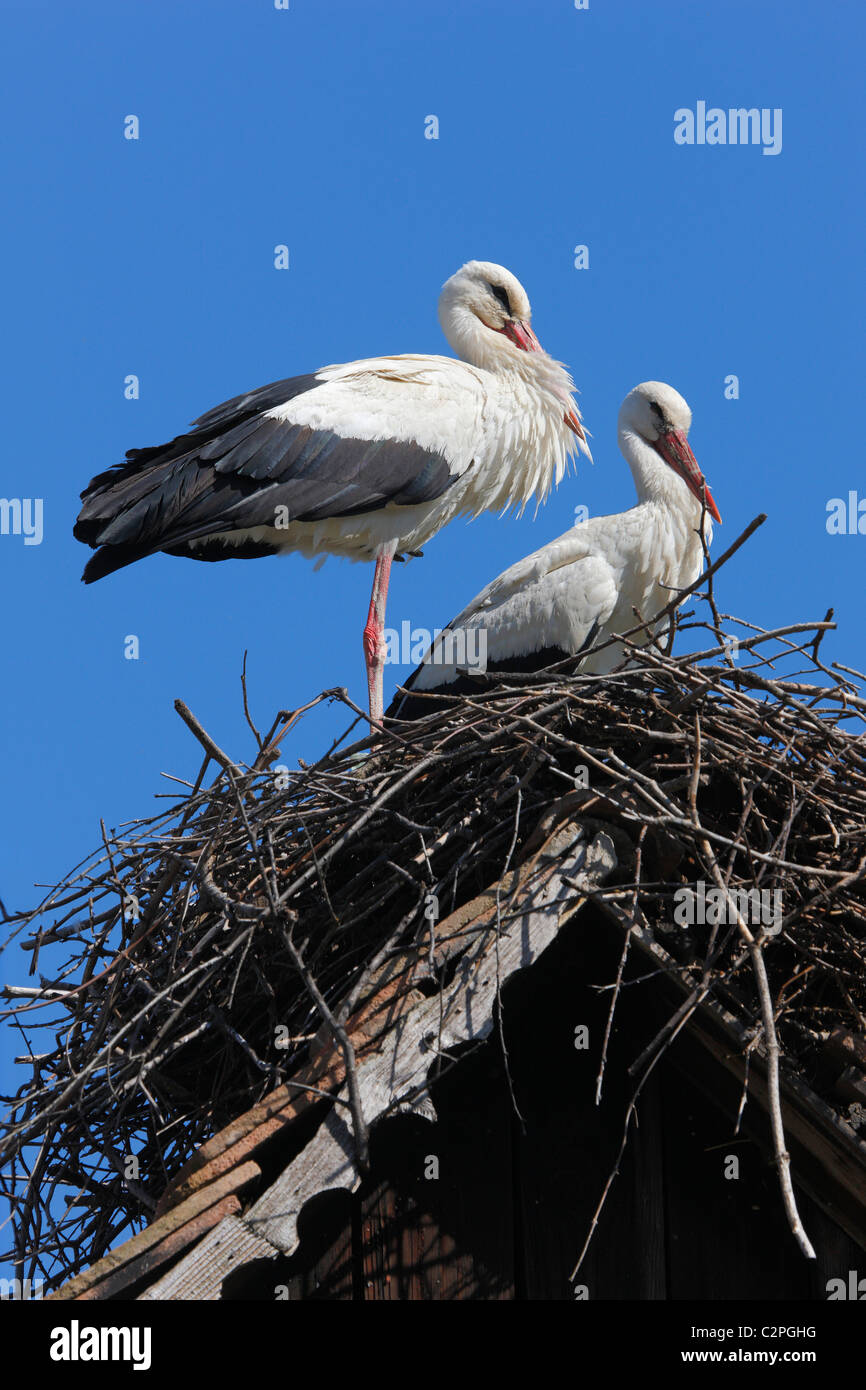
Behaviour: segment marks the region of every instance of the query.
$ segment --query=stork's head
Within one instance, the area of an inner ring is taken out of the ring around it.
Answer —
[[[479,325],[490,334],[502,334],[516,350],[539,352],[541,348],[530,326],[531,310],[528,297],[522,285],[507,269],[494,263],[470,260],[444,284],[439,301],[439,316],[443,331],[451,344],[464,355],[457,340],[465,337],[467,328],[477,334]]]
[[[482,261],[469,261],[444,284],[439,300],[439,320],[448,342],[460,357],[478,367],[490,370],[515,369],[545,389],[563,405],[563,421],[577,439],[578,446],[591,458],[579,412],[572,398],[574,386],[565,368],[544,353],[531,327],[531,307],[525,290],[516,277],[501,265]]]
[[[651,381],[642,383],[632,390],[622,404],[619,416],[619,432],[633,433],[649,445],[685,484],[700,503],[705,497],[707,512],[721,524],[721,516],[687,438],[692,418],[691,411],[686,401],[675,389],[666,383]]]

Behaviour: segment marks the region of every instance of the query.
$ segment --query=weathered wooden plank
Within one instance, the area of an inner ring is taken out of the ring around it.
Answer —
[[[255,1163],[249,1162],[189,1198],[104,1257],[89,1269],[76,1276],[49,1296],[56,1300],[74,1300],[104,1280],[115,1275],[121,1268],[138,1260],[148,1252],[152,1252],[169,1236],[173,1235],[182,1240],[182,1232],[186,1230],[189,1242],[196,1239],[194,1221],[210,1208],[232,1193],[237,1191],[261,1176],[261,1170]]]
[[[193,1251],[139,1296],[140,1301],[175,1300],[215,1301],[221,1298],[223,1283],[240,1266],[259,1259],[276,1259],[279,1252],[260,1235],[251,1231],[241,1218],[229,1216],[200,1241]]]
[[[551,836],[522,895],[521,904],[498,934],[498,951],[493,933],[486,933],[460,958],[452,984],[432,998],[419,997],[381,1042],[377,1050],[358,1065],[358,1082],[364,1113],[369,1122],[411,1100],[428,1096],[428,1075],[437,1052],[446,1057],[463,1043],[485,1038],[492,1027],[493,1007],[499,988],[511,974],[531,964],[554,939],[559,927],[559,906],[576,895],[564,878],[596,884],[604,880],[617,862],[611,840],[603,831],[588,842],[579,828],[567,826]],[[345,1107],[333,1107],[312,1141],[246,1215],[249,1226],[288,1254],[297,1244],[297,1217],[305,1202],[318,1191],[343,1186],[353,1190],[359,1182]]]
[[[108,1299],[115,1295],[132,1289],[160,1266],[199,1240],[224,1219],[240,1213],[241,1203],[238,1197],[232,1193],[191,1221],[166,1237],[160,1243],[137,1258],[122,1265],[112,1274],[80,1294],[79,1301]]]

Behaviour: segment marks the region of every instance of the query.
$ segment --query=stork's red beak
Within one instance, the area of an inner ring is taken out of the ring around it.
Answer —
[[[514,345],[523,350],[537,352],[542,351],[541,346],[530,325],[523,321],[513,319],[508,321],[500,331],[504,333]]]
[[[692,493],[700,501],[705,500],[707,510],[716,522],[721,524],[722,519],[703,474],[692,451],[684,431],[669,430],[659,436],[655,442],[654,447],[667,464],[684,480]]]

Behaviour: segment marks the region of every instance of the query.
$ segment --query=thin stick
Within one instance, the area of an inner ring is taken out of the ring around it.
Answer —
[[[174,702],[174,708],[211,758],[218,763],[226,771],[239,778],[243,777],[243,771],[219,747],[188,708],[184,701],[178,698]]]

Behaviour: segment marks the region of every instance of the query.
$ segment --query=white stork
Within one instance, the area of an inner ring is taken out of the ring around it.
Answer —
[[[669,603],[675,591],[689,586],[699,577],[703,564],[700,525],[705,498],[704,532],[708,546],[712,538],[711,518],[722,520],[687,439],[692,414],[684,398],[667,383],[644,382],[631,391],[620,408],[618,423],[619,446],[632,470],[639,503],[623,513],[590,518],[506,570],[474,599],[436,640],[406,684],[406,690],[449,693],[479,688],[459,673],[486,651],[486,668],[531,672],[561,661],[653,617]],[[587,656],[580,671],[606,674],[626,657],[624,645],[617,642]],[[388,711],[390,718],[417,718],[436,709],[432,702],[397,694]],[[665,634],[669,619],[633,639],[642,644]]]
[[[414,553],[452,518],[544,500],[553,483],[559,484],[574,448],[589,452],[567,369],[543,352],[530,326],[530,304],[524,289],[509,271],[493,263],[470,261],[445,283],[439,299],[439,319],[446,338],[460,359],[410,354],[359,360],[270,384],[213,408],[167,445],[129,451],[125,462],[95,477],[85,491],[74,535],[97,550],[82,574],[87,583],[158,551],[205,561],[256,557],[295,549],[308,556],[331,554],[376,562],[369,614],[363,634],[371,718],[381,719],[385,605],[393,556]]]

